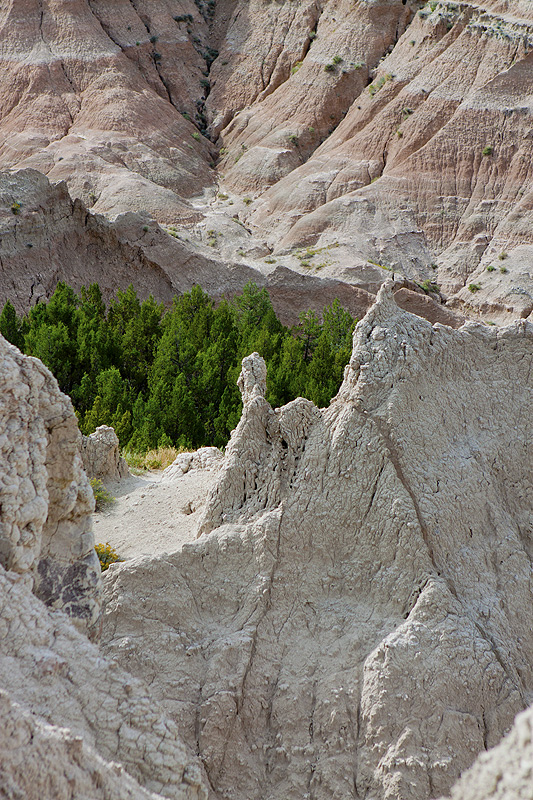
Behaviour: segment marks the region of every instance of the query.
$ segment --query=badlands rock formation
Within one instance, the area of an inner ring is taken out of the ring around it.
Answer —
[[[98,648],[77,631],[63,614],[50,614],[44,605],[30,593],[16,574],[0,570],[0,596],[2,643],[0,659],[0,715],[3,722],[0,743],[2,766],[0,785],[2,796],[52,800],[75,797],[143,800],[154,793],[178,800],[207,800],[198,761],[187,753],[178,735],[176,724],[163,711],[144,683],[128,674],[114,663],[103,658]]]
[[[89,478],[95,478],[105,481],[115,481],[126,477],[130,474],[125,460],[120,455],[118,438],[113,428],[103,425],[96,428],[95,432],[87,436],[81,435],[81,455],[84,469]]]
[[[265,3],[261,0],[113,0],[8,0],[0,14],[0,37],[3,69],[0,81],[0,168],[36,168],[54,182],[66,180],[71,195],[93,211],[119,220],[115,228],[77,207],[84,235],[75,248],[23,253],[33,238],[25,236],[17,263],[31,265],[20,289],[24,305],[50,293],[59,276],[77,284],[79,272],[106,285],[134,283],[165,301],[172,291],[182,291],[192,270],[206,289],[226,287],[246,272],[267,276],[276,264],[306,277],[339,279],[374,295],[391,270],[414,282],[437,281],[452,308],[500,323],[529,316],[533,310],[531,186],[533,15],[528,0],[434,0],[308,0]],[[165,226],[168,234],[149,224],[128,215],[141,210]],[[56,241],[50,217],[45,241]],[[7,211],[24,199],[15,197],[4,206]],[[314,306],[303,296],[299,309]],[[320,280],[308,294],[320,293]],[[294,302],[298,291],[287,285]]]
[[[531,709],[518,716],[509,735],[503,740],[501,744],[487,753],[480,755],[473,766],[456,785],[451,794],[451,800],[514,800],[531,797],[532,789],[533,757],[532,745],[533,735],[533,709]]]
[[[90,213],[79,200],[72,200],[64,183],[52,186],[46,178],[35,170],[24,170],[14,174],[0,173],[0,223],[1,227],[0,252],[0,306],[10,299],[19,313],[52,294],[59,280],[65,281],[77,290],[98,281],[106,301],[114,296],[118,288],[124,289],[132,282],[143,299],[151,293],[161,301],[170,303],[174,294],[189,290],[197,282],[213,294],[234,293],[259,273],[243,265],[232,268],[221,264],[203,253],[193,253],[185,249],[185,243],[169,235],[144,214],[126,213],[112,225],[102,216]]]
[[[94,550],[90,513],[94,507],[92,492],[81,466],[76,419],[69,399],[60,393],[55,380],[39,361],[25,356],[0,337],[0,626],[0,797],[30,800],[55,800],[108,798],[112,800],[158,800],[161,796],[183,800],[206,800],[207,794],[198,760],[185,750],[174,721],[167,717],[145,684],[106,659],[85,634],[98,634],[101,598],[100,566]]]
[[[414,800],[445,795],[479,752],[496,745],[533,694],[533,636],[531,632],[532,523],[531,381],[533,326],[521,320],[501,330],[470,321],[459,330],[429,323],[398,308],[387,284],[355,331],[353,354],[337,397],[322,411],[301,398],[276,411],[265,401],[265,366],[256,354],[244,360],[240,383],[245,407],[199,525],[199,538],[175,553],[118,565],[106,574],[103,649],[134,675],[145,679],[189,746],[201,756],[213,792],[220,798],[368,798]]]
[[[94,550],[91,516],[94,506],[94,498],[79,455],[77,422],[69,399],[59,391],[56,380],[40,361],[24,356],[0,336],[0,372],[1,378],[0,413],[0,565],[20,577],[28,588],[49,607],[65,611],[80,628],[94,634],[98,628],[101,608],[100,566]]]
[[[249,280],[267,288],[277,313],[284,324],[297,325],[299,312],[310,308],[320,313],[337,298],[355,317],[361,318],[373,302],[379,280],[363,288],[351,286],[341,281],[301,275],[280,265],[269,274],[241,263],[228,263],[206,246],[189,235],[182,238],[170,235],[145,214],[126,213],[111,223],[102,216],[89,213],[79,200],[72,201],[64,182],[52,187],[46,178],[35,170],[25,170],[15,173],[0,173],[0,307],[9,299],[20,313],[26,312],[30,306],[51,296],[59,280],[65,281],[77,290],[98,281],[106,302],[114,297],[117,290],[133,283],[142,300],[150,294],[169,305],[173,297],[199,284],[215,298],[236,295]],[[408,294],[407,307],[431,320],[458,327],[464,318],[425,295],[416,284],[400,279],[397,283],[398,290]],[[230,225],[240,233],[244,229],[232,219]]]

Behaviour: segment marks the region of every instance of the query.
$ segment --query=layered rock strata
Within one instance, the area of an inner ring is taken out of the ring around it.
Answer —
[[[112,218],[140,211],[168,226],[172,236],[161,238],[129,220],[114,247],[126,252],[130,278],[142,290],[149,283],[169,292],[168,264],[195,265],[203,281],[205,266],[221,277],[220,262],[236,271],[256,270],[266,275],[274,261],[303,274],[338,279],[362,288],[374,264],[378,286],[388,277],[383,267],[416,282],[437,282],[453,309],[502,324],[533,314],[531,215],[531,118],[533,19],[529,5],[521,0],[462,1],[346,0],[264,3],[259,0],[184,0],[178,9],[173,0],[47,2],[9,0],[0,15],[0,38],[3,69],[0,84],[0,168],[35,168],[55,182],[64,180],[83,206]],[[53,248],[30,286],[54,284],[70,262],[55,263]],[[100,283],[116,272],[104,265],[117,254],[94,258]],[[230,235],[211,237],[220,227]]]
[[[533,328],[523,320],[501,330],[470,322],[458,330],[431,324],[398,308],[387,284],[354,333],[354,349],[340,391],[327,410],[301,399],[274,411],[265,400],[265,366],[257,355],[244,360],[240,383],[245,407],[199,526],[200,537],[177,553],[116,567],[106,579],[103,649],[135,674],[146,679],[190,746],[200,754],[213,790],[218,797],[323,798],[330,797],[427,798],[446,794],[479,752],[496,744],[531,698],[533,646],[530,624],[532,561],[532,454],[529,445]]]
[[[131,282],[143,300],[151,293],[160,301],[170,304],[173,296],[189,290],[196,283],[202,284],[205,290],[218,296],[238,292],[246,282],[262,276],[257,271],[243,265],[233,267],[188,248],[188,243],[170,236],[144,213],[125,213],[112,224],[101,215],[90,213],[79,200],[72,200],[64,182],[53,186],[43,175],[34,170],[22,170],[16,173],[0,173],[0,306],[10,299],[20,314],[39,301],[49,299],[59,281],[64,281],[77,290],[94,282],[98,283],[106,302],[115,296],[118,289],[126,289]]]
[[[142,300],[152,294],[167,305],[178,295],[198,284],[215,299],[234,296],[250,281],[267,288],[277,314],[285,325],[296,325],[301,311],[312,309],[320,313],[337,298],[355,317],[360,318],[372,304],[380,281],[373,281],[360,288],[335,279],[301,275],[281,265],[268,274],[242,263],[231,263],[198,242],[190,235],[176,238],[144,214],[125,213],[113,222],[88,211],[79,200],[72,200],[64,183],[52,186],[46,178],[35,170],[25,170],[15,173],[0,173],[0,307],[9,299],[20,314],[38,302],[48,300],[61,280],[78,290],[97,281],[107,302],[132,282]],[[417,289],[414,310],[431,319],[457,326],[463,318],[425,295],[415,284],[399,280],[397,288]],[[242,231],[242,226],[232,221],[233,227]]]

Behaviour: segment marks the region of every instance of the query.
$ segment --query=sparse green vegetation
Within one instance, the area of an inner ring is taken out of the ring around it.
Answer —
[[[493,265],[489,265],[486,267],[486,271],[489,272],[494,272],[496,269],[497,268]]]
[[[199,132],[197,131],[193,131],[191,134],[192,138],[193,138],[197,141],[200,141],[201,136]]]
[[[253,202],[251,198],[249,197],[244,197],[243,199],[243,203],[246,205],[248,205],[252,203]]]
[[[434,282],[429,279],[427,279],[417,285],[427,294],[431,292],[436,292],[436,293],[440,292],[440,285]]]
[[[503,266],[501,266],[500,269],[500,273],[504,274],[508,272],[508,271],[507,267]]]
[[[95,544],[95,550],[100,562],[102,572],[107,570],[112,563],[122,562],[123,561],[108,542],[104,544]]]
[[[481,284],[477,283],[471,283],[468,285],[468,289],[471,293],[475,293],[481,289]]]
[[[11,208],[11,212],[15,215],[19,215],[21,210],[21,204],[16,201],[12,203]]]
[[[335,55],[332,59],[332,63],[335,65],[342,63],[343,59],[341,56],[337,55]]]
[[[128,450],[123,451],[123,456],[127,463],[129,468],[139,473],[149,470],[165,469],[173,463],[179,453],[184,451],[185,448],[168,447],[163,447],[153,448],[144,453],[132,452]]]
[[[507,252],[503,251],[498,255],[498,259],[504,261],[508,256]]]
[[[99,512],[110,506],[115,502],[115,498],[104,485],[100,479],[93,478],[89,481],[91,486],[95,500],[95,508],[96,512]]]
[[[289,142],[294,145],[297,146],[299,143],[299,137],[295,134],[290,134],[288,137]]]
[[[335,72],[335,65],[332,63],[327,63],[324,67],[324,71],[328,72],[329,73]]]
[[[218,194],[217,192],[217,198],[220,200],[226,200],[228,199],[228,195],[224,193],[219,192]]]
[[[489,156],[493,154],[493,147],[489,145],[488,145],[483,148],[482,153],[483,156]]]
[[[301,68],[303,61],[297,61],[293,66],[291,69],[291,74],[295,74]]]
[[[392,271],[392,267],[391,267],[387,265],[383,264],[371,259],[367,259],[367,262],[384,270],[388,271]]]
[[[371,97],[373,98],[377,92],[379,92],[387,82],[393,80],[394,76],[390,73],[387,73],[379,78],[368,86],[368,90]]]

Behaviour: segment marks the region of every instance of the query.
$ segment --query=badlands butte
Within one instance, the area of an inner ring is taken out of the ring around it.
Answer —
[[[358,317],[365,313],[383,280],[394,274],[415,309],[438,318],[434,306],[447,304],[440,321],[449,322],[453,312],[501,323],[529,316],[533,309],[532,248],[532,176],[533,8],[529,0],[490,0],[486,3],[397,0],[196,0],[5,0],[0,11],[0,170],[1,304],[8,298],[21,310],[52,293],[59,278],[75,287],[97,280],[108,297],[131,281],[139,292],[165,301],[197,282],[214,295],[236,293],[249,279],[269,288],[276,310],[292,323],[301,309],[321,308],[336,296]],[[428,301],[418,284],[435,290]]]
[[[224,453],[208,448],[181,456],[161,477],[129,478],[109,429],[82,441],[71,403],[46,367],[0,338],[0,798],[8,800],[324,800],[533,799],[533,274],[533,4],[525,0],[454,2],[395,0],[5,0],[0,9],[0,305],[9,299],[20,314],[51,295],[60,279],[76,288],[98,281],[106,301],[131,282],[139,294],[165,303],[198,283],[215,298],[235,295],[249,280],[268,290],[281,321],[292,325],[304,309],[321,310],[335,298],[359,318],[341,388],[326,409],[300,398],[274,409],[266,399],[267,366],[258,352],[244,358],[239,383],[244,409]],[[107,516],[98,515],[84,466],[113,484],[118,504]],[[92,526],[122,544],[125,559],[101,575]]]

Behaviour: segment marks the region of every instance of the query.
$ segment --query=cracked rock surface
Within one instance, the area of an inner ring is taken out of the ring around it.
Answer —
[[[91,516],[94,506],[93,493],[83,469],[79,451],[77,422],[70,400],[60,392],[56,380],[40,361],[23,355],[0,335],[0,564],[23,577],[25,583],[48,606],[65,611],[80,628],[92,635],[97,633],[101,610],[101,583],[99,562],[94,550]]]
[[[427,322],[398,308],[387,284],[355,331],[353,354],[337,397],[323,411],[300,399],[274,411],[264,398],[264,365],[256,354],[244,360],[240,383],[245,407],[198,525],[199,537],[176,553],[115,566],[105,577],[104,651],[132,673],[145,679],[192,749],[200,754],[213,792],[220,798],[411,798],[419,800],[446,794],[479,752],[498,743],[516,715],[532,701],[533,634],[530,627],[533,522],[530,432],[533,326],[521,320],[502,330],[471,322],[456,330]]]
[[[101,573],[90,522],[95,501],[81,461],[77,423],[70,400],[60,392],[56,381],[39,360],[24,355],[0,337],[0,796],[14,800],[98,800],[146,800],[163,796],[177,800],[205,800],[207,794],[198,760],[184,748],[175,723],[165,714],[145,684],[105,658],[87,636],[98,637],[101,607]]]
[[[533,728],[533,709],[531,708],[517,717],[511,731],[500,744],[487,753],[482,753],[473,765],[454,787],[449,800],[513,800],[531,797],[532,792],[533,750],[532,746]]]
[[[105,481],[114,481],[129,477],[129,470],[126,462],[120,455],[118,438],[113,428],[103,425],[96,428],[95,432],[87,436],[81,435],[81,455],[84,469],[90,478],[95,478]]]
[[[152,797],[151,791],[178,800],[206,800],[199,763],[185,749],[178,735],[176,724],[165,714],[144,683],[121,670],[116,663],[103,658],[98,648],[74,628],[63,613],[51,613],[27,589],[22,578],[0,568],[0,637],[2,644],[0,659],[0,717],[3,723],[0,744],[2,764],[0,791],[16,791],[6,797],[37,798],[105,797],[111,800]]]

